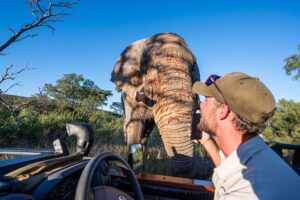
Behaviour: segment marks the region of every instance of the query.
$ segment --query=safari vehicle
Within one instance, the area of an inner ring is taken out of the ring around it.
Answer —
[[[53,141],[53,149],[49,150],[33,149],[0,149],[0,154],[8,156],[12,156],[16,157],[12,159],[7,159],[0,162],[0,199],[75,199],[162,199],[213,199],[214,189],[212,182],[208,181],[167,176],[150,174],[143,172],[143,159],[140,145],[132,145],[130,153],[127,161],[119,155],[108,152],[102,152],[92,158],[87,157],[92,147],[94,139],[94,134],[92,129],[88,124],[76,123],[66,124],[68,136],[77,136],[76,153],[70,155],[66,146],[63,141],[57,140]],[[279,154],[282,148],[294,149],[295,151],[293,160],[298,160],[294,162],[294,169],[299,170],[299,154],[300,145],[288,145],[273,143],[271,145]]]

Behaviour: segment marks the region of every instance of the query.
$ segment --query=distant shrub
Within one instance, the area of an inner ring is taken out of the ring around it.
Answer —
[[[295,102],[292,100],[288,100],[282,99],[278,101],[277,105],[277,109],[273,118],[269,126],[264,132],[263,134],[266,139],[284,143],[289,143],[300,144],[300,102]]]

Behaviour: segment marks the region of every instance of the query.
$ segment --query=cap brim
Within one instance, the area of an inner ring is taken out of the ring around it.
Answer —
[[[193,92],[203,96],[213,96],[213,95],[208,86],[205,84],[201,82],[195,82],[193,85],[192,90]]]

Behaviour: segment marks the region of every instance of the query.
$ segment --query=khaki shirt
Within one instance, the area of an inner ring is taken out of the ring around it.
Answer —
[[[216,189],[215,192],[215,200],[241,200],[255,199],[278,200],[298,199],[300,194],[300,178],[293,169],[289,166],[275,153],[267,146],[261,137],[256,136],[242,144],[239,148],[222,161],[221,165],[214,170],[213,181]]]

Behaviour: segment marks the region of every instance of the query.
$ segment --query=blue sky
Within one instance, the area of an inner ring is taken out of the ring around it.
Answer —
[[[290,76],[286,76],[283,68],[285,57],[298,52],[297,47],[300,42],[300,1],[281,0],[265,1],[248,0],[232,1],[207,1],[181,1],[177,0],[151,1],[115,1],[82,0],[74,8],[69,11],[72,15],[65,18],[63,22],[54,25],[56,29],[54,33],[46,28],[36,29],[30,33],[39,33],[39,36],[15,43],[5,50],[8,55],[0,57],[0,73],[4,72],[5,68],[10,65],[14,65],[15,69],[26,65],[36,69],[20,74],[14,82],[21,82],[22,86],[15,87],[8,93],[25,96],[29,96],[38,92],[38,87],[42,88],[45,83],[53,83],[67,73],[73,73],[82,74],[85,78],[93,80],[100,88],[113,91],[115,95],[107,102],[119,101],[120,95],[115,92],[114,85],[110,80],[110,74],[117,58],[127,45],[134,41],[147,37],[160,32],[175,32],[184,38],[197,59],[202,81],[212,73],[222,75],[234,71],[240,71],[260,78],[270,89],[274,94],[276,100],[283,98],[300,101],[299,82],[293,81]],[[17,29],[32,19],[25,0],[0,0],[0,41],[1,45],[9,36],[7,26]],[[4,90],[6,85],[1,86]]]

